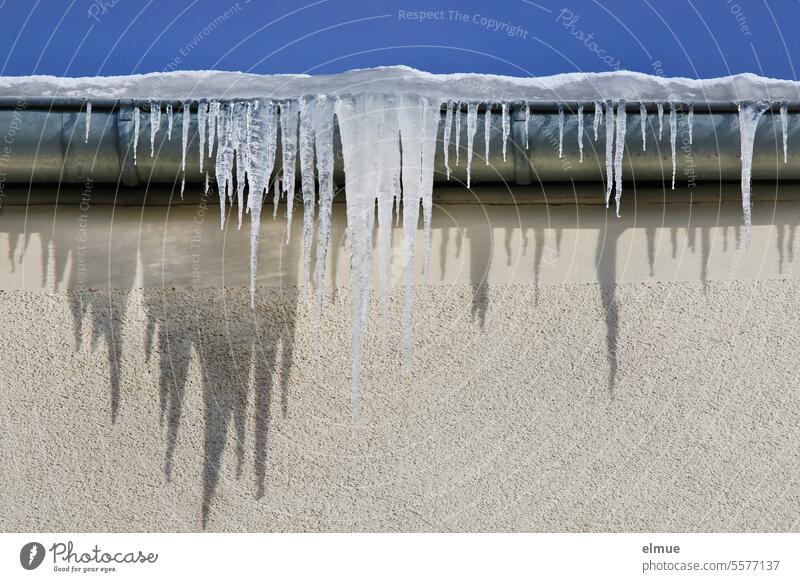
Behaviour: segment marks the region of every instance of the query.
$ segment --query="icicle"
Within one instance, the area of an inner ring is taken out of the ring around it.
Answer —
[[[529,106],[526,101],[523,106],[524,116],[524,135],[525,145],[526,149],[529,149],[529,130],[530,114],[530,110]]]
[[[208,103],[205,101],[198,103],[197,120],[199,143],[199,169],[202,174],[204,171],[204,166],[205,150],[207,131]]]
[[[151,158],[154,157],[155,151],[155,143],[157,134],[160,127],[161,119],[161,106],[160,101],[152,100],[150,102],[150,123],[151,129],[150,133],[151,145]]]
[[[693,145],[693,131],[694,109],[694,105],[693,103],[689,105],[688,118],[688,135],[689,145]]]
[[[210,184],[208,171],[205,172],[204,189],[204,194],[206,194],[209,192]]]
[[[183,199],[183,196],[185,188],[185,181],[186,177],[184,172],[182,175],[181,181],[181,185],[180,192],[181,199]]]
[[[664,108],[663,103],[657,103],[658,121],[658,135],[660,141],[663,133],[663,118]]]
[[[674,102],[670,102],[669,122],[670,130],[670,139],[672,159],[672,189],[675,190],[676,166],[676,148],[677,126],[677,117],[676,106]]]
[[[646,135],[647,113],[644,103],[640,102],[640,126],[642,137],[642,151],[646,151]]]
[[[745,230],[745,240],[748,247],[751,239],[751,184],[752,162],[754,142],[757,126],[762,115],[770,106],[764,102],[749,102],[739,104],[740,145],[741,149],[741,177],[742,205],[744,214]]]
[[[280,111],[283,176],[282,184],[286,195],[287,211],[287,227],[286,242],[288,243],[291,231],[294,198],[296,183],[295,173],[298,142],[298,120],[299,106],[296,100],[281,102]]]
[[[215,163],[215,172],[220,208],[220,228],[223,230],[226,212],[226,202],[228,193],[232,188],[232,171],[234,156],[232,137],[232,122],[229,114],[230,104],[226,104],[224,108],[220,108],[217,113],[218,141]],[[254,196],[253,192],[255,188],[252,175],[250,181],[250,196]]]
[[[594,117],[593,124],[594,136],[594,140],[597,141],[598,137],[598,132],[599,126],[602,121],[603,115],[603,106],[601,102],[594,102]]]
[[[490,152],[491,130],[492,116],[491,103],[485,103],[484,124],[484,132],[485,154],[485,164],[489,166],[490,160]]]
[[[247,128],[246,117],[248,108],[244,106],[238,109],[239,123],[244,125],[244,132],[247,132],[245,144],[249,136],[249,164],[247,173],[249,188],[247,200],[247,206],[251,222],[251,277],[250,282],[251,304],[254,308],[257,277],[257,265],[260,230],[260,218],[264,195],[275,163],[278,121],[276,104],[271,101],[259,101],[254,103],[250,111],[250,124]],[[231,146],[233,132],[226,119],[224,126],[219,126],[218,159],[219,163],[221,149],[226,157]],[[222,114],[220,121],[228,117]],[[244,175],[239,178],[244,181]],[[226,173],[230,173],[229,167]]]
[[[614,181],[613,176],[613,158],[614,136],[615,122],[613,105],[611,101],[607,101],[605,105],[605,125],[606,133],[605,154],[606,176],[606,208],[608,208]]]
[[[564,117],[563,106],[559,102],[558,109],[558,127],[559,131],[558,150],[558,155],[559,159],[563,157],[563,145],[564,123]]]
[[[252,137],[252,126],[250,118],[251,102],[235,102],[231,110],[231,139],[234,151],[234,156],[236,168],[236,191],[238,228],[240,228],[244,206],[244,192],[246,184],[253,169],[251,157]],[[229,189],[229,194],[233,194]]]
[[[86,104],[85,117],[85,143],[88,143],[90,131],[91,124],[92,108],[91,102],[87,100]]]
[[[782,132],[782,139],[783,151],[784,163],[787,163],[788,157],[788,107],[786,103],[782,103],[780,107],[780,113]]]
[[[301,184],[303,200],[303,259],[304,289],[307,298],[310,284],[310,267],[315,208],[314,149],[314,140],[312,119],[314,103],[303,97],[299,104],[300,118],[299,141],[299,151],[301,174]]]
[[[478,103],[468,103],[467,118],[467,158],[466,165],[467,177],[466,184],[468,189],[470,186],[470,178],[473,149],[474,138],[477,127],[477,115]]]
[[[167,134],[168,140],[171,140],[172,133],[173,127],[173,106],[171,101],[166,105],[167,127]]]
[[[189,129],[191,120],[190,113],[190,101],[184,101],[182,107],[182,139],[181,162],[181,169],[185,174],[186,160],[186,156],[188,144]]]
[[[400,128],[402,152],[403,235],[404,239],[405,261],[404,341],[407,357],[408,367],[411,368],[413,360],[412,326],[413,290],[415,279],[415,270],[414,266],[415,246],[420,200],[424,209],[424,227],[426,248],[430,243],[430,209],[432,205],[433,169],[437,128],[439,117],[439,105],[422,98],[403,97],[404,106],[400,108]]]
[[[277,211],[281,195],[282,190],[280,182],[280,178],[276,175],[276,176],[273,182],[273,219],[277,218]]]
[[[317,100],[313,112],[313,121],[319,190],[319,214],[317,224],[318,229],[315,271],[315,275],[317,284],[315,329],[317,342],[319,342],[321,321],[325,291],[325,282],[326,260],[331,231],[331,216],[334,191],[333,184],[333,166],[334,162],[333,141],[334,107],[332,100],[324,96],[319,96]]]
[[[454,105],[452,101],[448,101],[446,106],[445,123],[443,132],[443,157],[446,173],[447,180],[450,179],[451,170],[449,166],[449,158],[450,140],[452,131],[453,113],[453,109]]]
[[[208,124],[208,157],[211,158],[212,156],[219,121],[221,106],[219,102],[212,101],[209,105],[209,109],[207,118]]]
[[[584,137],[584,107],[581,102],[578,106],[578,134],[579,156],[579,162],[582,163],[583,161],[583,157],[584,145],[583,141]]]
[[[620,99],[617,104],[616,119],[616,143],[614,156],[615,192],[615,202],[616,216],[620,217],[620,204],[622,192],[622,168],[625,142],[627,114],[626,113],[626,103],[624,99]]]
[[[133,155],[133,161],[135,166],[137,163],[137,154],[139,137],[140,123],[141,123],[140,116],[140,112],[139,108],[135,106],[133,110],[134,132]]]
[[[509,108],[508,103],[503,102],[502,107],[502,133],[503,131],[502,140],[503,144],[502,145],[503,159],[505,163],[506,160],[507,150],[507,146],[508,138],[510,134],[510,121]]]
[[[460,150],[461,124],[461,106],[460,102],[455,102],[455,144],[456,162],[456,166],[459,166]]]

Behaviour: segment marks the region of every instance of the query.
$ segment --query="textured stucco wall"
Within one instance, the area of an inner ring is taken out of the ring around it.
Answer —
[[[218,211],[213,202],[199,221],[197,197],[180,206],[100,206],[95,191],[92,206],[7,206],[0,222],[0,336],[4,350],[1,358],[0,531],[27,530],[433,531],[797,531],[800,527],[800,396],[798,388],[800,285],[794,272],[795,227],[800,217],[800,202],[756,202],[753,242],[749,255],[737,246],[741,208],[734,202],[693,204],[629,203],[618,221],[599,206],[442,204],[436,211],[430,287],[416,289],[414,370],[404,373],[401,287],[392,287],[387,346],[383,346],[376,302],[365,355],[361,436],[351,439],[348,288],[334,284],[328,289],[320,352],[314,351],[312,311],[296,285],[300,274],[298,214],[289,246],[282,246],[283,224],[266,219],[256,311],[248,306],[246,232],[218,231]],[[331,268],[340,283],[348,278],[339,208]],[[399,282],[402,262],[396,259],[392,276]]]

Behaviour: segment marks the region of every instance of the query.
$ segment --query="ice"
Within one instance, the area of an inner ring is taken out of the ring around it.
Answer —
[[[287,209],[287,229],[286,240],[288,244],[291,233],[294,197],[296,182],[295,174],[298,143],[298,123],[299,105],[297,100],[281,101],[280,110],[283,176],[282,183],[286,195]]]
[[[88,143],[90,131],[91,124],[92,108],[91,102],[87,100],[85,111],[85,143]]]
[[[141,117],[140,111],[138,107],[134,107],[133,112],[134,131],[133,152],[133,162],[135,166],[137,163],[137,155]]]
[[[310,285],[310,274],[311,252],[314,228],[315,202],[314,147],[314,139],[312,117],[314,103],[304,96],[299,102],[300,123],[299,136],[299,152],[301,175],[301,185],[303,201],[303,259],[304,291],[307,298]]]
[[[251,276],[250,281],[251,305],[255,306],[255,299],[260,229],[260,219],[264,196],[270,180],[275,162],[277,143],[278,116],[275,102],[268,100],[257,100],[249,107],[227,108],[237,118],[237,127],[244,126],[245,140],[240,146],[249,144],[248,190],[247,207],[251,223],[251,254],[250,258]],[[225,122],[218,127],[219,138],[217,162],[219,166],[221,150],[224,157],[223,164],[230,164],[230,155],[233,139],[233,125],[222,108],[220,120]],[[226,181],[230,179],[230,165],[222,168]],[[247,123],[247,114],[250,110],[250,124]],[[221,204],[224,204],[224,196],[220,194]],[[218,188],[220,170],[218,168]]]
[[[189,131],[191,121],[190,108],[190,102],[186,101],[182,105],[182,122],[181,163],[181,170],[185,173]]]
[[[220,229],[224,228],[226,209],[226,202],[228,194],[232,189],[232,174],[234,158],[231,111],[231,104],[226,104],[217,111],[217,127],[218,137],[217,152],[215,162],[215,172],[220,208]],[[249,184],[251,193],[248,199],[252,194],[254,186],[253,176],[251,175]]]
[[[608,208],[614,181],[613,178],[613,163],[614,159],[613,154],[615,124],[615,120],[613,104],[610,100],[605,103],[605,128],[606,132],[605,155],[606,177],[606,208]]]
[[[277,211],[282,191],[281,180],[277,175],[273,182],[273,187],[272,185],[273,193],[273,220],[277,215]]]
[[[558,141],[558,155],[559,159],[563,157],[563,145],[564,123],[564,114],[563,107],[560,103],[558,106],[558,128],[559,132]]]
[[[529,149],[529,134],[530,112],[530,108],[527,102],[522,104],[524,116],[523,115],[524,131],[524,136],[525,146],[526,150]]]
[[[449,158],[450,140],[452,131],[453,115],[454,114],[453,109],[454,105],[452,101],[448,101],[446,108],[445,120],[443,132],[443,157],[446,173],[447,180],[449,180],[451,171],[449,164]]]
[[[677,115],[675,102],[670,102],[669,122],[670,134],[670,140],[672,163],[672,182],[671,189],[675,190],[676,166],[676,149],[677,127]]]
[[[486,103],[484,115],[484,132],[485,154],[485,164],[489,166],[490,160],[491,127],[492,119],[492,112],[490,103]]]
[[[603,113],[603,105],[599,102],[594,102],[594,117],[593,124],[594,136],[594,140],[597,141],[598,137],[598,132],[599,126],[602,121]]]
[[[627,114],[626,113],[626,103],[624,99],[620,99],[617,104],[616,119],[616,143],[614,157],[615,193],[615,204],[616,216],[620,217],[620,204],[622,192],[622,168],[625,142]]]
[[[461,124],[461,104],[457,101],[455,104],[455,144],[456,162],[456,166],[459,166],[460,148]]]
[[[782,132],[782,140],[784,163],[787,163],[788,159],[788,107],[786,103],[782,103],[780,107],[780,113]]]
[[[663,118],[664,108],[663,103],[659,102],[657,105],[658,119],[658,137],[660,141],[663,133]]]
[[[201,173],[203,173],[205,153],[205,146],[207,134],[208,112],[208,103],[205,101],[201,101],[198,105],[197,120],[199,143],[199,168]]]
[[[315,330],[317,342],[319,341],[321,321],[325,291],[325,283],[326,261],[331,231],[331,216],[334,191],[333,178],[333,169],[334,159],[333,144],[334,100],[323,95],[317,97],[312,117],[316,155],[318,181],[319,185],[319,210],[317,224],[317,243],[315,268],[316,286],[316,309]]]
[[[252,128],[249,119],[250,115],[251,103],[238,101],[233,104],[231,126],[236,172],[236,193],[238,228],[241,228],[242,215],[244,204],[244,193],[247,175],[248,179],[252,168],[250,156],[252,137],[249,132]]]
[[[466,184],[468,189],[470,187],[471,169],[474,139],[477,127],[477,119],[478,103],[469,103],[467,111],[467,139]]]
[[[218,119],[220,115],[221,106],[219,102],[213,101],[209,103],[208,120],[208,157],[211,159],[216,137],[216,132],[218,124]]]
[[[693,131],[694,109],[694,104],[690,104],[688,114],[688,135],[689,145],[693,145]]]
[[[579,162],[582,163],[583,161],[584,143],[584,107],[582,103],[578,105],[578,134],[579,156]]]
[[[642,150],[646,152],[646,134],[647,116],[647,112],[644,103],[640,103],[640,126],[642,137]]]
[[[508,103],[503,102],[502,105],[502,143],[503,161],[506,162],[507,150],[507,146],[508,138],[510,134],[510,122],[509,107]]]
[[[155,154],[155,143],[157,134],[160,127],[161,119],[161,106],[160,101],[154,100],[150,100],[150,125],[151,129],[150,133],[151,147],[151,159]]]
[[[753,151],[755,135],[758,123],[765,111],[769,108],[769,104],[765,102],[744,102],[739,105],[740,144],[741,152],[741,178],[742,204],[744,216],[746,244],[749,248],[752,227],[751,210],[751,176]]]
[[[173,106],[171,101],[169,101],[166,106],[167,126],[167,136],[168,140],[171,140],[172,133],[173,127]]]
[[[432,205],[433,169],[435,146],[435,140],[439,118],[439,104],[421,97],[404,96],[399,116],[402,153],[403,232],[405,263],[404,271],[405,285],[404,316],[404,342],[408,367],[411,368],[413,360],[412,326],[413,292],[416,271],[415,260],[416,235],[420,201],[426,209]],[[425,242],[429,246],[430,236],[430,223],[425,225]]]

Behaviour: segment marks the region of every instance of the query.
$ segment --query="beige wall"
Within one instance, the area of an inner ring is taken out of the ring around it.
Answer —
[[[301,215],[296,211],[290,243],[284,246],[285,221],[265,217],[256,310],[248,307],[248,228],[219,230],[217,201],[203,212],[196,192],[168,207],[163,192],[117,194],[97,186],[82,210],[79,192],[39,191],[7,198],[0,220],[0,264],[2,458],[7,469],[0,473],[0,530],[13,530],[505,530],[542,531],[629,530],[797,531],[800,526],[798,373],[800,288],[794,261],[800,206],[792,189],[756,188],[752,247],[745,253],[736,188],[712,189],[678,193],[629,189],[620,220],[598,203],[597,186],[548,190],[546,206],[540,191],[515,190],[516,205],[502,189],[485,189],[474,195],[441,190],[435,208],[430,286],[415,289],[414,370],[403,371],[401,253],[396,247],[387,344],[381,343],[380,315],[374,301],[363,375],[363,423],[359,439],[351,439],[349,310],[343,206],[336,207],[328,292],[319,353],[314,350],[312,309],[296,286],[301,279]]]

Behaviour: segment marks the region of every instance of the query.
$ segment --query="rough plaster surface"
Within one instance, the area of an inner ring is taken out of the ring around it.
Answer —
[[[416,296],[414,372],[404,375],[399,292],[392,293],[388,346],[382,348],[377,316],[371,325],[363,381],[363,423],[360,439],[351,439],[349,391],[349,305],[345,290],[328,296],[320,352],[315,355],[310,310],[293,287],[261,288],[255,313],[243,289],[106,290],[89,292],[1,291],[0,431],[0,530],[217,531],[796,531],[800,528],[800,397],[798,389],[800,282],[785,280],[648,283],[547,285],[433,286]]]

